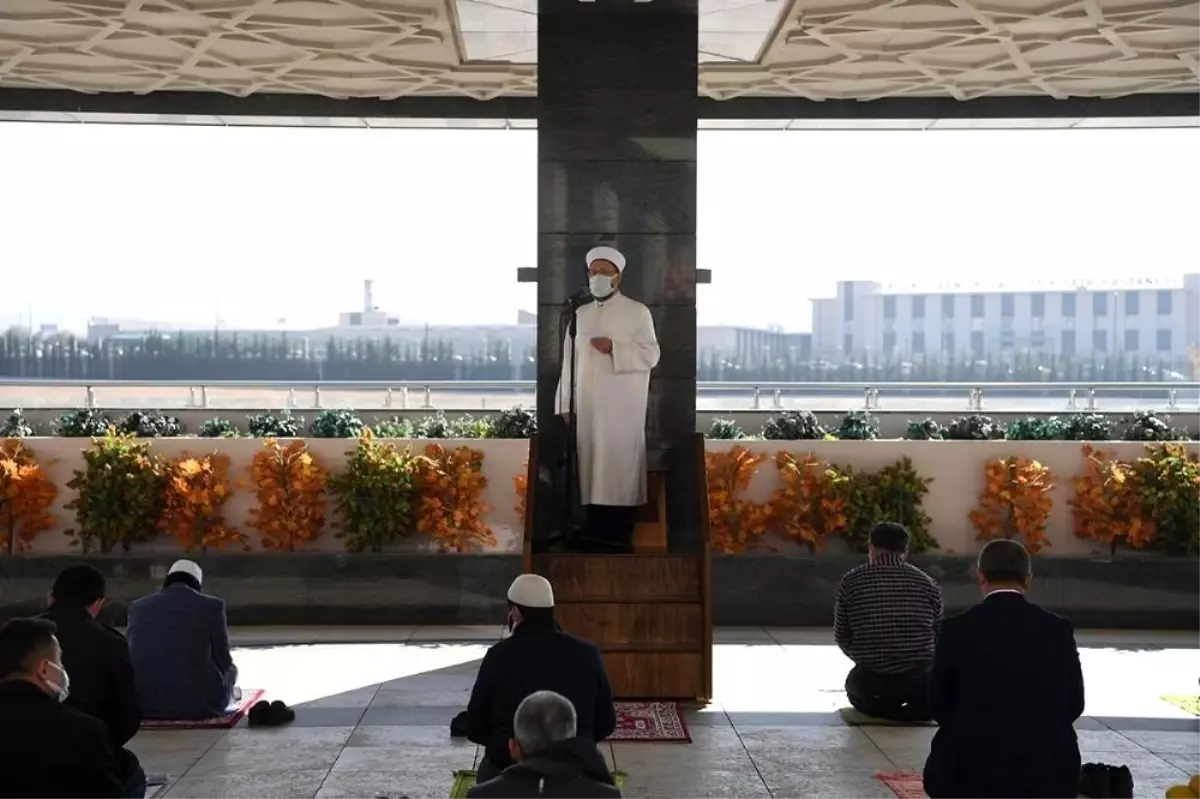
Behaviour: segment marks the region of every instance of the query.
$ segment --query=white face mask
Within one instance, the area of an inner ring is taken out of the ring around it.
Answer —
[[[600,274],[596,274],[589,277],[589,289],[592,295],[597,298],[604,298],[610,295],[613,291],[613,278],[609,276]]]
[[[61,683],[57,683],[48,679],[44,680],[46,684],[56,696],[59,702],[65,702],[69,695],[70,691],[70,681],[68,673],[60,666],[54,663],[50,663],[61,675]]]

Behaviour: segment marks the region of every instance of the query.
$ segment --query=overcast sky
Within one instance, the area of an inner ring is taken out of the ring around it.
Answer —
[[[534,309],[534,288],[515,284],[516,269],[536,261],[536,132],[324,129],[0,123],[0,326],[33,320],[82,330],[88,317],[106,316],[243,327],[276,325],[304,328],[335,324],[338,312],[362,307],[362,279],[375,279],[377,305],[408,320],[437,323],[514,322],[518,308]],[[887,282],[1172,276],[1197,269],[1197,188],[1200,184],[1200,130],[1158,130],[799,132],[702,132],[700,136],[698,266],[713,270],[713,285],[700,287],[699,322],[808,329],[811,297],[830,294],[837,279],[873,279]]]

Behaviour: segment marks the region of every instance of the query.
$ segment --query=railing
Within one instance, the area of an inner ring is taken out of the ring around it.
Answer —
[[[121,393],[122,407],[248,408],[281,407],[300,408],[303,395],[311,398],[307,408],[323,408],[329,394],[352,394],[356,397],[339,397],[335,404],[363,409],[486,410],[491,399],[492,409],[534,400],[536,385],[533,381],[114,381],[0,378],[0,406],[47,404],[112,407],[97,401],[96,390]],[[845,409],[888,410],[881,402],[881,395],[890,402],[903,401],[907,408],[892,405],[891,410],[984,410],[986,396],[991,410],[1126,411],[1141,408],[1175,411],[1200,409],[1200,382],[1115,382],[1111,383],[1027,382],[982,382],[808,383],[751,381],[747,382],[699,382],[698,395],[704,410],[777,410],[792,406],[821,410],[820,403],[834,401]],[[60,399],[50,389],[83,389],[82,404],[66,395]],[[240,404],[213,404],[213,393],[252,394],[247,397],[226,397]],[[937,399],[947,408],[913,404]],[[166,399],[177,390],[180,396]]]

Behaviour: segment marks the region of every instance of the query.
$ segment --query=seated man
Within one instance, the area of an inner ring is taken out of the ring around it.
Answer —
[[[54,623],[44,619],[11,619],[0,628],[0,797],[69,797],[115,799],[124,795],[109,731],[101,721],[63,703],[69,692],[69,678],[62,664]]]
[[[224,600],[201,592],[202,570],[191,560],[180,560],[172,565],[161,589],[153,594],[134,601],[129,609],[128,634],[140,704],[144,718],[203,720],[223,715],[234,698],[237,670],[232,661]]]
[[[978,578],[985,600],[962,614],[944,620],[939,634],[930,685],[930,701],[938,726],[924,770],[924,787],[929,797],[1076,797],[1080,786],[1080,752],[1073,724],[1084,710],[1083,678],[1071,622],[1026,600],[1024,593],[1031,579],[1030,557],[1021,544],[1010,540],[989,541],[978,557]]]
[[[481,663],[467,708],[467,738],[486,748],[478,769],[478,782],[486,782],[514,763],[508,744],[514,736],[514,717],[520,702],[537,691],[555,691],[572,703],[576,713],[576,735],[595,744],[615,731],[616,717],[608,676],[599,651],[590,643],[562,632],[555,622],[553,588],[544,577],[525,573],[515,579],[508,592],[510,637],[492,646]]]
[[[96,620],[105,600],[106,584],[103,574],[93,566],[81,564],[68,567],[58,575],[49,597],[50,608],[41,617],[55,622],[64,667],[71,676],[71,691],[66,704],[101,720],[109,731],[124,787],[122,795],[131,799],[143,799],[145,792],[145,775],[136,756],[124,747],[138,731],[141,717],[128,645],[120,632]]]
[[[585,798],[621,797],[621,793],[615,785],[602,755],[593,741],[576,737],[576,713],[570,702],[560,695],[549,691],[540,691],[529,695],[518,706],[513,722],[514,738],[509,741],[509,753],[516,763],[491,780],[475,785],[466,795],[472,799],[521,799],[526,796]]]
[[[837,592],[835,607],[835,640],[842,652],[855,663],[844,684],[851,705],[866,715],[898,721],[924,721],[930,717],[927,698],[929,669],[932,662],[937,625],[944,611],[940,587],[931,578],[906,560],[909,534],[905,526],[895,523],[880,523],[870,533],[867,563],[850,570],[843,578]]]

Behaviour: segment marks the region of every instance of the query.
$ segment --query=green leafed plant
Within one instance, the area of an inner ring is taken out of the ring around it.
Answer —
[[[10,413],[4,423],[0,425],[0,438],[25,438],[35,436],[35,431],[32,425],[26,419],[21,408],[17,408]]]
[[[706,435],[707,438],[717,440],[740,440],[746,438],[745,432],[736,421],[729,419],[714,419],[711,424],[709,430]]]
[[[295,438],[300,436],[304,423],[304,416],[293,416],[290,411],[285,410],[277,414],[267,413],[259,415],[252,415],[248,417],[248,428],[250,435],[256,438]]]
[[[1186,440],[1186,434],[1171,428],[1170,417],[1147,411],[1137,411],[1129,419],[1123,420],[1124,426],[1121,437],[1123,440],[1136,441],[1159,442],[1178,440]]]
[[[1001,427],[990,417],[979,414],[969,414],[953,420],[946,430],[945,438],[949,440],[992,440],[1001,438],[1003,434]]]
[[[1112,423],[1105,416],[1098,414],[1074,414],[1066,418],[1063,435],[1066,440],[1077,441],[1105,441],[1111,439]]]
[[[1133,465],[1145,514],[1154,520],[1156,529],[1155,542],[1169,555],[1195,555],[1200,552],[1200,462],[1180,444],[1165,444],[1157,447],[1147,447],[1147,455],[1137,460]]]
[[[415,529],[418,496],[414,473],[417,458],[407,450],[400,451],[392,444],[379,441],[368,430],[361,437],[355,450],[349,454],[345,469],[329,478],[328,486],[338,518],[339,536],[345,539],[347,550],[353,552],[379,552],[388,544],[395,542]]]
[[[904,438],[910,440],[941,440],[945,439],[946,428],[933,418],[926,418],[919,420],[911,420],[907,423]]]
[[[786,410],[769,418],[763,426],[763,438],[770,440],[822,440],[826,438],[827,432],[818,419],[811,411],[803,410]]]
[[[390,438],[409,439],[414,437],[414,429],[413,425],[410,421],[398,416],[394,416],[390,419],[378,422],[374,427],[373,432],[377,438]]]
[[[154,537],[163,503],[165,482],[162,467],[150,453],[148,443],[138,441],[132,436],[110,432],[94,441],[91,447],[83,451],[84,469],[75,471],[67,486],[76,492],[76,497],[64,507],[75,512],[76,527],[65,532],[72,539],[71,546],[79,546],[85,554],[97,549],[101,553],[109,553],[118,547],[127,552],[134,544]]]
[[[105,435],[112,423],[106,416],[94,409],[79,409],[62,414],[53,424],[53,428],[57,436],[71,438],[91,438]]]
[[[932,478],[922,477],[914,468],[909,458],[904,458],[874,473],[854,470],[848,467],[835,467],[839,474],[851,478],[843,483],[847,508],[851,517],[847,528],[842,534],[853,551],[866,552],[871,528],[882,522],[898,522],[906,526],[910,533],[909,553],[918,554],[938,547],[938,543],[929,532],[930,518],[923,508],[923,500],[928,493]]]
[[[184,434],[185,430],[184,426],[180,420],[173,416],[159,412],[141,411],[134,411],[129,414],[116,425],[118,432],[140,438],[171,437],[176,437]]]
[[[362,420],[357,416],[353,410],[345,409],[331,409],[319,412],[310,426],[310,433],[317,438],[356,438],[361,434],[365,426]]]
[[[427,416],[415,423],[413,432],[416,438],[437,439],[455,438],[455,432],[453,424],[441,410]]]
[[[450,422],[451,438],[476,439],[493,437],[492,432],[492,421],[488,418],[475,418],[468,414],[464,415]]]
[[[839,440],[873,440],[877,438],[880,424],[877,417],[864,410],[854,410],[845,414],[838,428],[834,433]]]
[[[529,439],[537,432],[537,420],[535,410],[517,406],[500,412],[492,422],[491,429],[491,437],[501,439]]]
[[[1006,427],[1004,437],[1009,440],[1040,441],[1063,440],[1065,436],[1065,423],[1058,417],[1054,416],[1043,418],[1030,416],[1025,418],[1014,420]]]
[[[214,417],[203,422],[200,429],[200,436],[206,438],[237,438],[243,436],[232,421],[218,417]]]

